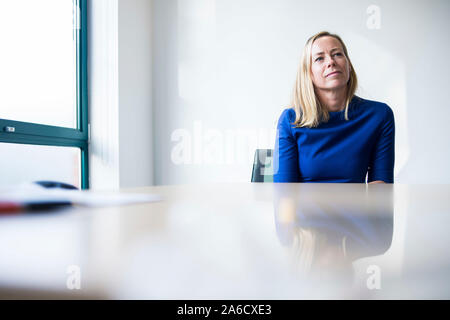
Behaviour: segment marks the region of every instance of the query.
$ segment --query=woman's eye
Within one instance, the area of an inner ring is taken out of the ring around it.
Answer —
[[[315,61],[318,61],[324,59],[322,57],[318,57],[318,59],[317,57]]]
[[[336,53],[335,55],[341,56],[343,54],[341,53]]]

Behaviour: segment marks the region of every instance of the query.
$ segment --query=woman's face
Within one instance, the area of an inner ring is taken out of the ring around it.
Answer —
[[[329,90],[334,90],[344,88],[348,83],[350,75],[350,66],[347,58],[345,55],[340,41],[333,37],[329,36],[325,36],[315,40],[312,46],[311,59],[311,74],[313,83],[316,89]]]

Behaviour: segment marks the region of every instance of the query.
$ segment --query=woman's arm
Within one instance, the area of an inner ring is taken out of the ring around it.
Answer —
[[[292,123],[295,119],[295,111],[292,109],[285,109],[280,117],[277,128],[277,133],[273,157],[274,182],[300,182],[300,175],[298,163],[298,151],[297,142],[292,133]]]
[[[385,105],[385,112],[382,121],[379,134],[372,153],[369,165],[368,176],[368,182],[370,183],[374,182],[379,183],[379,181],[387,183],[394,183],[393,177],[395,156],[395,125],[393,112],[389,106]]]

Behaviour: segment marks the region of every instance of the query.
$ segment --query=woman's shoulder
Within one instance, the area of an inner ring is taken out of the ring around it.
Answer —
[[[295,119],[295,111],[293,107],[289,107],[289,106],[285,108],[282,112],[281,117],[290,117],[288,118],[294,117]]]
[[[291,107],[286,107],[282,112],[279,119],[279,123],[292,123],[295,121],[296,115],[295,110]]]
[[[364,111],[383,118],[393,116],[393,112],[390,106],[386,103],[378,101],[366,99],[356,96],[354,98],[355,103],[358,107]]]

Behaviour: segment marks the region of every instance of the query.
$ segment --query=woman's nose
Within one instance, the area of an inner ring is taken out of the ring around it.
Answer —
[[[332,57],[328,57],[327,60],[327,67],[332,66],[336,65],[335,64],[335,62],[333,58]]]

